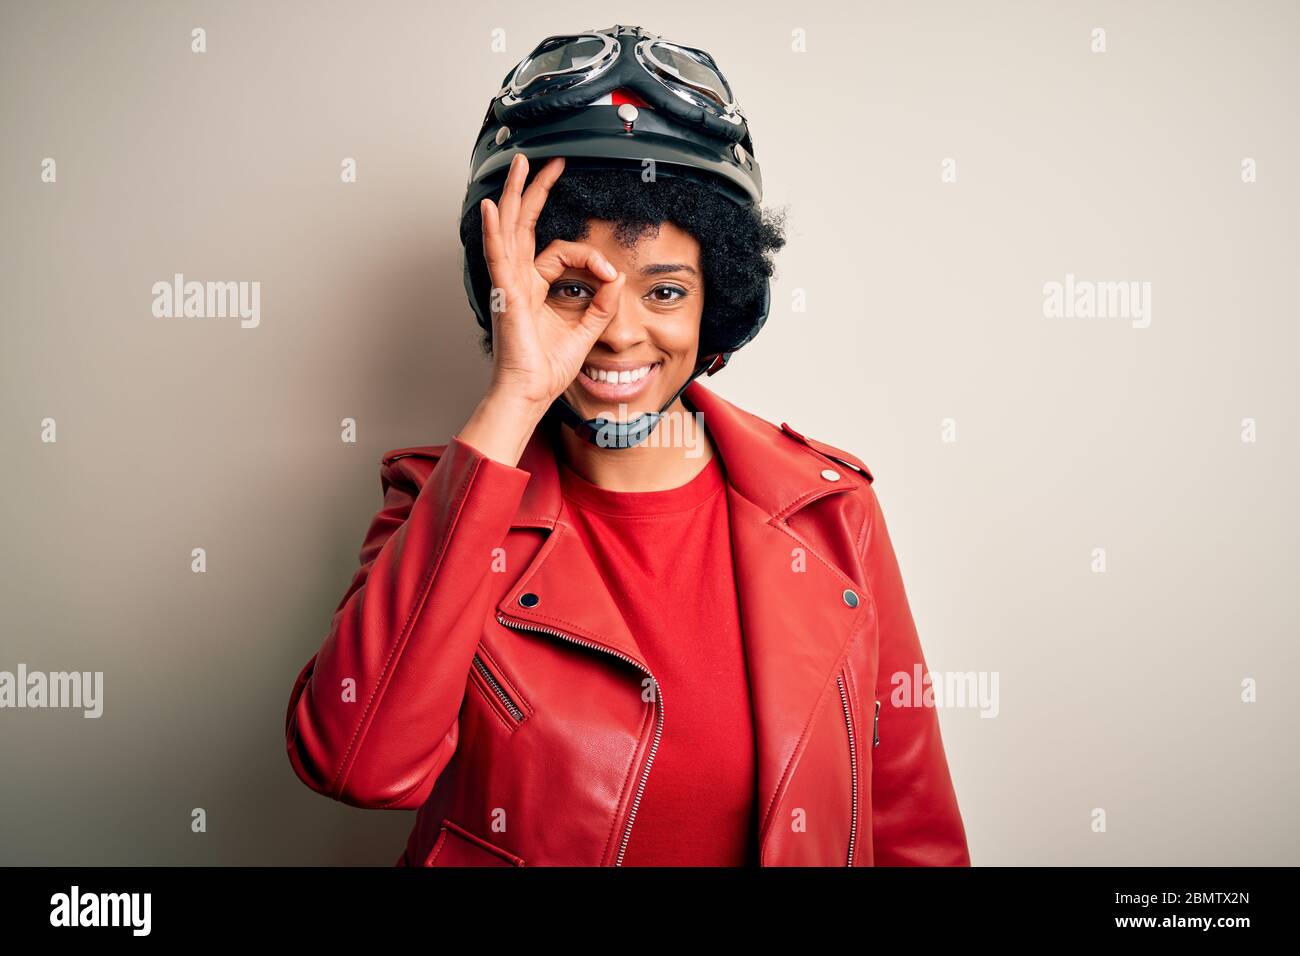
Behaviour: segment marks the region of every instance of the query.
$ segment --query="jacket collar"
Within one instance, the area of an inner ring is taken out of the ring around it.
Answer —
[[[700,413],[727,472],[730,533],[756,736],[760,836],[764,866],[796,853],[780,823],[789,813],[783,802],[809,740],[807,731],[822,706],[839,707],[836,676],[851,640],[876,613],[866,588],[845,573],[786,522],[791,515],[814,500],[851,489],[854,482],[823,477],[824,460],[772,424],[715,395],[696,380],[684,391],[688,404]],[[567,516],[554,455],[544,428],[537,428],[517,466],[531,474],[512,527],[548,529],[547,538],[527,569],[497,604],[497,613],[529,628],[605,650],[650,673],[645,656]],[[792,573],[792,556],[797,548],[805,553],[803,573]],[[664,721],[672,721],[672,706],[664,696]],[[844,598],[845,589],[854,589],[859,599],[850,604]],[[536,595],[528,607],[519,600],[523,594]],[[804,790],[797,799],[817,799]]]

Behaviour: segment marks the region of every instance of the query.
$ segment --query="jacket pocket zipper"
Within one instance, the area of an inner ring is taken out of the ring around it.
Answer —
[[[837,677],[848,735],[851,776],[851,822],[846,866],[853,867],[853,863],[858,821],[858,764],[856,750],[856,742],[849,698],[845,685],[844,672],[842,671]]]
[[[522,722],[525,716],[524,712],[512,698],[491,672],[479,655],[475,653],[472,664],[504,707],[509,716],[517,723]]]
[[[878,721],[881,704],[880,700],[876,699],[874,703],[873,734],[872,747],[878,746],[879,742],[878,727]]]
[[[627,655],[591,641],[584,640],[554,629],[509,618],[498,612],[496,618],[501,625],[515,629],[548,634],[619,658],[629,663],[650,677],[655,689],[656,724],[653,738],[632,805],[625,824],[614,866],[622,866],[632,829],[653,762],[659,746],[662,732],[664,709],[662,689],[651,672]]]

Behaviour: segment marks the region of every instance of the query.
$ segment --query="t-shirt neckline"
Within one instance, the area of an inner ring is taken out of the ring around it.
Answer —
[[[689,511],[707,501],[725,485],[724,471],[720,456],[715,452],[697,474],[683,485],[668,489],[634,492],[605,489],[585,479],[561,460],[557,459],[562,494],[570,502],[584,509],[612,515],[627,516],[660,515]]]

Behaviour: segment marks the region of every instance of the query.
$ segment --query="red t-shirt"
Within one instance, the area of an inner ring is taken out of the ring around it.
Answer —
[[[663,711],[662,733],[623,860],[623,866],[756,866],[756,761],[752,713],[731,550],[725,470],[716,453],[694,478],[678,488],[646,492],[611,491],[590,483],[560,461],[561,487],[575,526],[612,593],[660,688]]]

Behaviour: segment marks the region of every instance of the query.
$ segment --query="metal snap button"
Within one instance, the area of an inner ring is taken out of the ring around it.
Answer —
[[[525,607],[534,607],[540,602],[540,598],[536,593],[528,592],[524,592],[518,599],[520,604]]]
[[[840,474],[832,469],[828,468],[822,470],[820,474],[825,479],[829,481],[836,481],[840,479]]]
[[[851,608],[857,607],[859,602],[859,598],[855,591],[851,589],[845,589],[842,596],[845,604]]]

